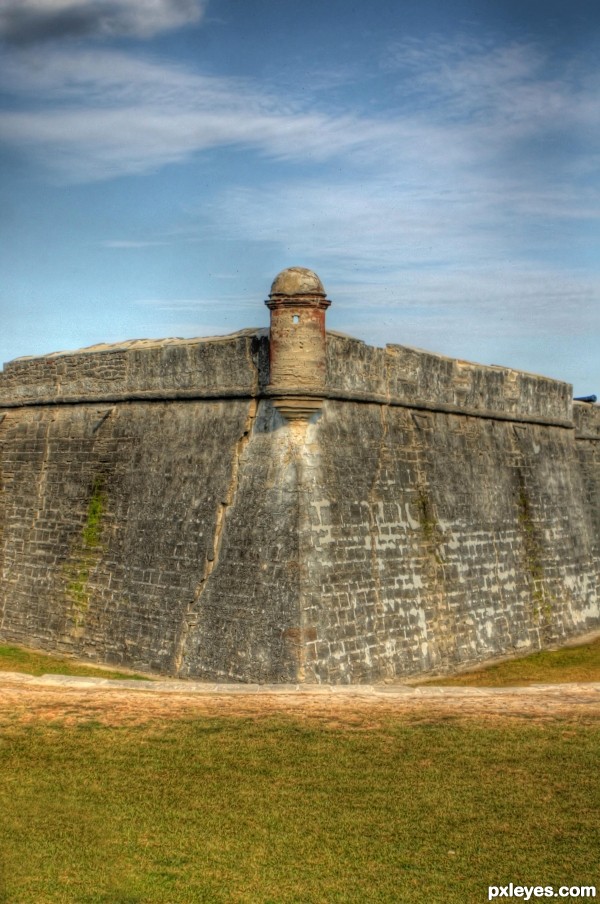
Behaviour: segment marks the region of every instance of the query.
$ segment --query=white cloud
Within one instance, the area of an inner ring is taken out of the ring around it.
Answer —
[[[360,123],[355,116],[332,116],[317,112],[298,112],[293,105],[250,82],[234,78],[205,76],[186,69],[112,51],[79,51],[66,55],[54,51],[41,54],[28,52],[14,55],[0,64],[0,75],[5,86],[21,99],[22,110],[0,112],[0,130],[3,141],[24,148],[68,181],[84,181],[155,170],[161,166],[186,160],[196,153],[222,145],[250,148],[280,160],[327,160],[348,152],[367,148],[374,142],[396,142],[398,135],[397,126],[378,119]]]
[[[597,117],[597,76],[580,62],[552,63],[539,47],[523,44],[500,46],[442,39],[428,43],[413,41],[395,47],[384,77],[398,89],[385,117],[370,115],[357,103],[330,109],[249,80],[204,75],[183,67],[107,50],[78,50],[67,55],[54,50],[15,52],[0,64],[2,83],[20,99],[21,109],[0,113],[2,139],[35,155],[63,179],[83,181],[150,172],[166,164],[177,164],[209,149],[230,146],[287,164],[245,186],[232,184],[197,213],[197,233],[284,248],[293,262],[320,264],[344,294],[348,311],[368,284],[370,305],[403,305],[421,325],[435,314],[439,335],[457,335],[471,319],[508,337],[518,331],[540,336],[600,328],[593,306],[599,287],[596,277],[569,262],[600,213],[600,192],[589,181],[600,162],[600,123]],[[142,247],[142,242],[113,241],[111,247]],[[194,238],[194,226],[178,240]],[[442,298],[456,316],[446,316]],[[585,311],[584,328],[577,311]]]
[[[0,10],[0,36],[14,44],[33,44],[43,41],[74,37],[96,37],[107,38],[124,36],[140,38],[149,38],[162,31],[168,30],[199,21],[203,12],[203,0],[116,0],[4,0]]]
[[[428,43],[412,41],[396,47],[388,62],[397,97],[384,116],[365,113],[358,103],[328,109],[322,102],[302,100],[250,80],[205,75],[181,66],[108,50],[27,49],[7,54],[0,63],[0,78],[5,89],[19,99],[20,108],[0,112],[1,140],[27,150],[65,180],[84,181],[152,171],[215,147],[232,146],[247,149],[281,161],[317,164],[334,160],[353,168],[357,182],[384,171],[414,187],[415,182],[426,183],[433,192],[445,185],[465,196],[480,174],[520,182],[519,191],[535,192],[535,181],[546,177],[545,158],[554,153],[553,190],[561,180],[591,173],[600,160],[600,125],[597,115],[597,80],[592,73],[565,64],[564,78],[549,72],[548,61],[539,49],[528,45],[493,47],[458,41],[451,44],[440,40]]]
[[[555,160],[562,155],[561,166],[579,166],[582,156],[587,159],[600,148],[600,123],[597,100],[600,83],[594,61],[587,58],[561,58],[532,43],[517,43],[498,45],[493,42],[438,38],[426,41],[408,40],[396,45],[386,61],[387,70],[398,76],[405,107],[420,109],[422,115],[446,127],[457,126],[473,141],[472,150],[499,161],[503,154],[513,154],[511,165],[517,157],[526,162],[534,161],[530,144],[535,142],[541,173],[545,168],[545,160],[553,154]]]
[[[150,247],[163,246],[169,244],[168,242],[160,240],[106,240],[101,243],[102,247],[114,249],[128,250],[143,249]]]
[[[194,312],[198,314],[214,310],[216,302],[215,298],[200,297],[189,299],[170,299],[166,298],[148,299],[138,299],[132,303],[137,306],[146,307],[163,312]],[[228,312],[248,309],[256,312],[256,300],[245,295],[237,294],[224,294],[220,292],[218,296],[218,303],[221,308],[226,308]]]
[[[404,192],[384,179],[364,186],[315,184],[280,188],[270,195],[255,190],[229,191],[210,216],[224,235],[274,245],[283,240],[288,261],[312,267],[326,277],[326,289],[335,296],[346,320],[358,317],[362,308],[371,314],[377,310],[411,319],[421,335],[429,334],[428,346],[436,347],[450,336],[457,341],[467,326],[472,337],[491,331],[498,336],[540,336],[600,333],[600,275],[552,262],[550,253],[543,264],[534,239],[525,242],[521,233],[515,234],[510,215],[497,209],[504,203],[511,207],[510,193],[475,179],[467,196],[455,189],[444,196],[417,190]],[[385,342],[385,328],[380,331],[376,320],[356,331],[379,343]],[[544,251],[544,239],[538,241]]]

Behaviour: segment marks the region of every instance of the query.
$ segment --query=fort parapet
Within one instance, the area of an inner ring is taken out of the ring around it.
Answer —
[[[143,340],[11,361],[0,375],[0,638],[153,672],[236,681],[368,682],[455,669],[503,654],[541,648],[599,627],[600,517],[600,406],[573,402],[570,384],[501,367],[486,367],[396,345],[377,348],[324,328],[328,298],[316,274],[295,267],[276,278],[269,298],[271,330],[250,330],[212,339]]]

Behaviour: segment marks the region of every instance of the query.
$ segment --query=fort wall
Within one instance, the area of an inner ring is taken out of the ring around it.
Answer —
[[[294,388],[270,382],[268,330],[250,330],[217,339],[141,341],[9,362],[0,377],[0,638],[146,671],[238,681],[367,682],[456,669],[498,655],[541,648],[600,626],[600,407],[572,402],[569,384],[500,367],[484,367],[393,344],[381,350],[337,333],[326,333],[325,379],[303,383],[294,408]]]

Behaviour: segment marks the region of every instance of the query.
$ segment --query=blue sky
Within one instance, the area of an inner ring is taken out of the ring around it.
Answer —
[[[128,338],[215,335],[269,322],[264,304],[272,278],[287,265],[307,266],[318,271],[332,301],[327,325],[379,345],[392,341],[484,363],[504,364],[573,382],[577,394],[600,393],[600,184],[600,8],[590,0],[392,0],[0,0],[0,315],[0,360]]]

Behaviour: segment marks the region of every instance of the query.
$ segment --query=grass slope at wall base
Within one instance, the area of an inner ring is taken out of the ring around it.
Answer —
[[[568,384],[499,367],[485,367],[399,346],[378,349],[339,334],[327,333],[325,382],[312,394],[320,407],[309,419],[288,422],[269,382],[269,339],[267,331],[247,330],[224,338],[131,343],[10,362],[0,377],[0,637],[4,640],[148,672],[238,682],[368,683],[432,673],[447,673],[507,653],[544,648],[600,627],[600,407],[573,403]]]

